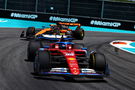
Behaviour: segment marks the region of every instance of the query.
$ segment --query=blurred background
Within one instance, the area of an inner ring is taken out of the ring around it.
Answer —
[[[0,0],[0,9],[11,10],[27,11],[43,13],[51,13],[60,14],[71,15],[87,17],[105,18],[113,19],[126,20],[135,20],[135,0],[24,0]]]

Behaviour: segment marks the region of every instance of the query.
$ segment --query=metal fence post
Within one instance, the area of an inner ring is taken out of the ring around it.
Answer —
[[[67,12],[67,15],[70,15],[70,0],[68,0]]]
[[[5,0],[5,6],[4,8],[6,11],[7,7],[7,1],[9,0]]]
[[[38,0],[36,0],[35,5],[35,12],[37,12],[38,6]]]
[[[101,18],[105,17],[104,16],[104,2],[106,1],[103,0],[102,3],[101,14]]]

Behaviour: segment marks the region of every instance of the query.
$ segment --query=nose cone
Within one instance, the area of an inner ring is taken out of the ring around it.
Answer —
[[[70,73],[74,75],[79,75],[80,74],[80,70],[78,64],[78,63],[75,57],[71,57],[67,58],[68,65],[70,70]]]
[[[74,75],[76,75],[80,74],[80,70],[76,68],[72,68],[74,69],[71,69],[71,73]]]

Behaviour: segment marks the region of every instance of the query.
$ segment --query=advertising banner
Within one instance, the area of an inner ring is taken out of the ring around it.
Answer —
[[[105,19],[95,18],[89,18],[73,16],[60,15],[52,14],[36,13],[26,12],[16,11],[4,10],[0,10],[0,18],[18,19],[32,21],[48,22],[54,23],[59,22],[79,23],[84,26],[98,27],[105,28],[118,29],[127,30],[134,31],[135,29],[135,22],[131,22],[116,20]]]

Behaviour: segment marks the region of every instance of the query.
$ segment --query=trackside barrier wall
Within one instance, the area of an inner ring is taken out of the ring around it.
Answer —
[[[135,22],[131,22],[115,20],[102,19],[98,18],[88,18],[84,17],[68,16],[63,15],[49,14],[38,13],[26,12],[14,11],[4,10],[0,10],[0,27],[18,28],[26,28],[32,26],[36,27],[37,28],[42,28],[42,26],[50,27],[48,26],[51,24],[55,24],[57,22],[64,22],[77,23],[81,23],[82,27],[84,30],[89,31],[97,31],[110,32],[114,32],[131,33],[135,33]]]

